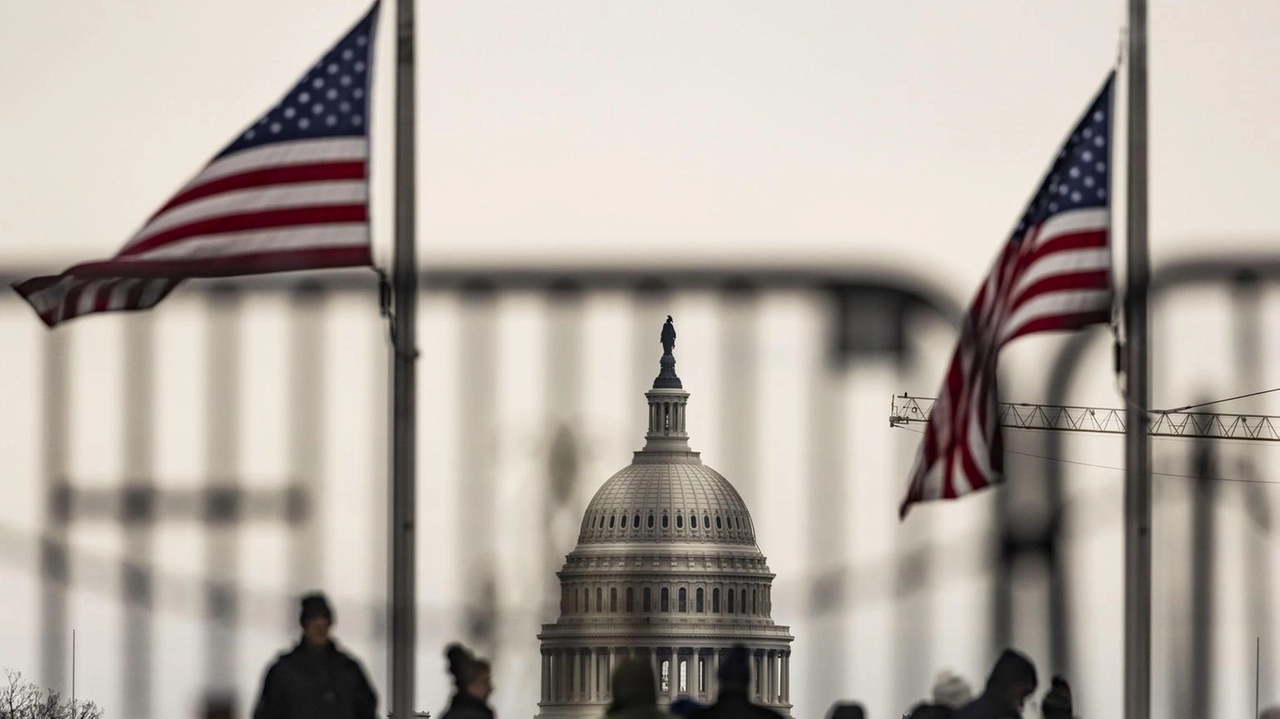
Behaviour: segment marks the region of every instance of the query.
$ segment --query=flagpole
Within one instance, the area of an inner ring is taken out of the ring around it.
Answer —
[[[1124,310],[1126,342],[1126,463],[1124,512],[1125,520],[1125,635],[1124,658],[1125,686],[1125,719],[1150,719],[1151,541],[1151,461],[1147,410],[1150,405],[1148,301],[1149,280],[1148,221],[1147,0],[1129,0],[1128,58],[1127,209],[1127,277]]]
[[[414,690],[416,637],[415,560],[416,466],[415,442],[416,428],[416,328],[417,272],[415,238],[415,106],[414,11],[413,0],[397,0],[396,140],[395,153],[395,250],[393,262],[394,305],[393,332],[393,381],[391,521],[390,534],[391,593],[390,622],[391,673],[390,708],[394,719],[406,719],[414,715]]]

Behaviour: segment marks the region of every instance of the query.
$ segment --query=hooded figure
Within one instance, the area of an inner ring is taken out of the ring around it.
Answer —
[[[1026,656],[1007,648],[1000,656],[987,681],[983,695],[955,714],[956,719],[1019,719],[1024,702],[1036,689],[1037,677],[1034,665]]]
[[[720,667],[718,673],[720,688],[717,703],[693,715],[694,719],[781,719],[783,715],[771,709],[752,704],[747,696],[751,678],[748,649],[743,645],[737,644],[732,648]]]
[[[489,662],[476,657],[460,644],[455,643],[448,646],[445,654],[449,663],[448,670],[454,680],[455,692],[447,709],[443,713],[440,719],[494,719],[494,712],[486,702],[492,692],[491,672]]]
[[[355,659],[337,648],[329,635],[334,619],[333,611],[323,594],[316,593],[304,597],[301,602],[300,622],[303,632],[302,639],[292,651],[282,655],[269,669],[265,677],[260,697],[253,714],[254,719],[376,719],[377,698],[362,668]]]
[[[670,715],[657,708],[657,695],[654,675],[648,662],[637,659],[628,659],[621,662],[615,670],[611,682],[613,699],[606,712],[608,719],[670,719]]]

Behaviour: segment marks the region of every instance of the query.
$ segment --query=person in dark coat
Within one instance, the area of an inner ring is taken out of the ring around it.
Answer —
[[[1035,690],[1038,682],[1034,665],[1026,656],[1007,648],[1000,656],[987,681],[983,694],[954,715],[956,719],[1019,719],[1025,701]]]
[[[303,637],[293,650],[281,656],[267,671],[260,696],[253,714],[254,719],[376,719],[377,697],[358,661],[338,648],[329,636],[335,615],[324,595],[316,593],[302,598],[300,621]]]
[[[696,701],[687,697],[682,697],[672,702],[669,708],[669,713],[677,717],[692,717],[696,712],[701,711],[704,707]]]
[[[449,664],[448,669],[454,680],[455,692],[447,709],[443,713],[440,719],[494,719],[495,715],[487,702],[493,690],[490,663],[476,657],[460,644],[454,643],[447,646],[445,654]]]
[[[627,659],[622,661],[614,671],[611,679],[612,699],[605,716],[609,719],[672,719],[670,715],[658,708],[655,679],[650,663],[640,659]]]
[[[907,719],[953,719],[956,713],[956,711],[944,705],[937,704],[921,703],[913,708],[906,716]]]
[[[709,707],[693,715],[694,719],[781,719],[781,714],[769,708],[752,704],[749,699],[748,690],[751,681],[749,655],[745,646],[738,644],[733,647],[719,668],[718,675],[720,686],[717,702]]]
[[[1042,700],[1041,708],[1043,719],[1073,719],[1073,705],[1070,687],[1066,680],[1060,676],[1053,676],[1050,690]]]
[[[865,719],[865,709],[860,703],[852,703],[838,702],[832,706],[827,715],[827,719]]]

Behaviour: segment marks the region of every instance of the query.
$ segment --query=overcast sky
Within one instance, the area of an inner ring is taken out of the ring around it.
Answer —
[[[423,262],[456,263],[488,258],[536,260],[571,255],[581,262],[659,253],[677,257],[794,258],[902,265],[968,294],[1030,195],[1056,147],[1114,62],[1124,11],[1120,0],[905,0],[894,2],[504,2],[422,3],[419,12],[420,245]],[[79,2],[5,3],[0,8],[0,85],[3,89],[0,262],[51,265],[112,253],[139,224],[220,147],[273,102],[365,8],[359,1]],[[1195,2],[1157,2],[1151,18],[1152,224],[1155,260],[1194,250],[1208,238],[1280,237],[1269,179],[1280,162],[1280,134],[1275,132],[1280,4],[1250,0]],[[390,42],[381,45],[379,140],[389,147]],[[381,154],[380,218],[387,218],[390,159]],[[384,260],[389,234],[377,238]]]

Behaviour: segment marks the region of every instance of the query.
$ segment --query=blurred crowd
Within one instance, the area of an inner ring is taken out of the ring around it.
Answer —
[[[296,646],[279,657],[267,671],[251,719],[376,719],[377,696],[358,661],[337,647],[330,634],[335,616],[325,596],[314,593],[301,600],[301,638]],[[736,645],[716,671],[720,688],[715,703],[705,706],[685,696],[664,707],[658,704],[657,682],[649,662],[630,658],[619,663],[611,675],[612,700],[601,719],[783,719],[777,710],[750,702],[750,655],[747,647]],[[903,712],[902,719],[1021,719],[1026,711],[1035,716],[1032,698],[1041,685],[1036,667],[1026,655],[1008,648],[997,659],[979,693],[962,677],[948,670],[938,673],[928,697]],[[445,654],[455,690],[439,719],[496,719],[489,702],[494,686],[490,663],[459,644],[451,644]],[[1053,676],[1039,704],[1039,715],[1046,719],[1075,719],[1071,688],[1065,677]],[[867,719],[864,707],[855,701],[838,702],[827,711],[826,719]],[[208,704],[203,719],[233,719],[236,715],[232,702],[221,700]],[[1280,706],[1261,711],[1258,719],[1280,719]]]

